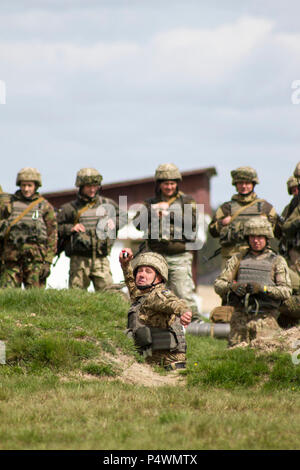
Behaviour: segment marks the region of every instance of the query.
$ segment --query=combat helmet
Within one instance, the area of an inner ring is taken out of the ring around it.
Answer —
[[[172,180],[182,180],[182,177],[180,172],[176,165],[172,163],[166,163],[158,166],[155,173],[155,181]]]
[[[135,276],[138,267],[145,266],[149,266],[155,269],[162,277],[166,283],[168,279],[168,264],[163,256],[155,252],[144,252],[137,256],[132,262],[133,271]]]
[[[258,217],[253,217],[247,220],[244,225],[244,235],[245,237],[251,235],[265,236],[268,239],[273,238],[274,236],[272,227],[270,223],[266,217],[262,216]]]
[[[37,184],[35,185],[38,187],[42,186],[42,181],[40,172],[35,168],[29,167],[25,167],[20,170],[17,175],[16,181],[16,185],[20,187],[21,182],[24,181],[32,181]]]
[[[292,176],[288,178],[287,183],[287,188],[288,194],[292,195],[292,189],[293,187],[298,186],[298,180],[293,176]]]
[[[295,168],[294,173],[294,177],[298,180],[300,180],[300,162],[298,162]]]
[[[96,169],[92,168],[82,168],[77,172],[75,184],[76,187],[80,187],[89,184],[99,185],[100,187],[103,178],[102,176]]]
[[[244,167],[240,167],[235,170],[232,170],[231,173],[232,181],[232,185],[236,185],[238,182],[247,181],[252,182],[254,185],[259,183],[259,181],[258,176],[256,170],[251,167],[246,166]]]

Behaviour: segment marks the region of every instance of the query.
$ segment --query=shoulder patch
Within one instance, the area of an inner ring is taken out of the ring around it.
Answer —
[[[162,293],[166,295],[170,295],[171,292],[169,291],[171,290],[165,289],[161,291]]]

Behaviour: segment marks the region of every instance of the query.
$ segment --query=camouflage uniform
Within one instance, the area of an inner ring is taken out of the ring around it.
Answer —
[[[235,307],[230,323],[229,346],[246,345],[252,345],[252,340],[269,337],[281,331],[277,321],[279,314],[279,308],[282,302],[291,296],[291,282],[289,276],[287,264],[283,257],[274,253],[267,245],[261,253],[255,256],[249,248],[247,254],[238,253],[228,260],[224,269],[214,284],[215,290],[227,304]],[[245,224],[245,236],[252,235],[264,235],[268,239],[273,236],[271,226],[265,218],[254,218]],[[247,288],[247,294],[239,296],[235,293],[232,287],[237,282],[248,286],[248,283],[258,283],[263,287],[259,293],[251,294]]]
[[[77,174],[75,186],[80,187],[76,200],[65,204],[58,210],[58,222],[59,242],[60,250],[64,250],[66,254],[70,259],[69,288],[76,288],[87,289],[92,280],[96,292],[107,287],[111,286],[113,283],[108,256],[117,231],[120,226],[118,205],[111,199],[103,197],[98,194],[93,198],[89,198],[81,193],[81,188],[86,184],[95,184],[100,186],[102,177],[97,170],[88,168],[83,168]],[[99,223],[103,222],[103,229],[105,229],[105,224],[108,218],[113,218],[116,223],[116,229],[105,233],[99,234]],[[71,229],[77,223],[83,224],[86,230],[85,232],[72,232]]]
[[[170,180],[178,182],[183,179],[177,167],[172,163],[160,165],[157,169],[155,175],[155,196],[146,200],[144,203],[148,213],[148,234],[146,235],[147,241],[143,245],[145,250],[156,252],[164,256],[168,264],[169,274],[167,286],[180,298],[185,300],[194,317],[198,316],[198,308],[195,298],[195,287],[192,275],[192,269],[193,253],[187,249],[186,244],[194,242],[196,235],[196,201],[191,197],[186,195],[177,189],[173,197],[169,200],[161,193],[160,186],[161,182]],[[167,217],[157,217],[152,206],[161,202],[166,202],[170,205],[165,215],[170,215],[170,225],[164,225],[164,221]],[[184,215],[185,205],[191,206],[191,220],[190,233],[184,225]],[[143,230],[140,221],[140,213],[138,213],[133,221],[137,229]]]
[[[289,272],[292,284],[293,292],[292,297],[284,302],[280,309],[281,313],[279,320],[281,325],[285,327],[293,326],[299,322],[300,318],[300,229],[300,212],[299,195],[295,195],[291,201],[290,204],[285,207],[282,214],[282,237],[280,245],[280,251],[286,258],[289,268]],[[298,162],[294,172],[294,176],[290,177],[287,182],[287,187],[289,194],[292,194],[292,187],[298,186],[298,179],[300,179],[300,166]]]
[[[213,238],[219,238],[221,247],[222,267],[224,267],[227,260],[236,253],[245,253],[249,247],[247,242],[244,237],[243,229],[245,222],[253,217],[262,215],[266,215],[273,228],[276,236],[279,236],[279,218],[273,206],[265,200],[259,198],[254,191],[247,195],[237,194],[233,195],[230,201],[223,203],[217,210],[215,215],[209,225],[209,231]],[[259,183],[256,171],[250,167],[241,167],[231,172],[232,180],[232,185],[236,185],[238,182],[245,181],[252,182],[254,186]],[[221,220],[228,216],[235,218],[227,225],[223,226]]]
[[[186,344],[182,325],[180,323],[179,317],[188,310],[185,301],[176,297],[173,292],[167,289],[165,285],[165,281],[168,276],[168,267],[163,257],[156,253],[151,253],[147,252],[140,255],[130,264],[123,266],[123,271],[126,284],[128,288],[132,305],[128,313],[128,328],[127,333],[133,337],[140,352],[144,354],[148,363],[166,366],[185,363],[186,359]],[[142,290],[137,287],[135,281],[135,273],[137,268],[143,265],[147,265],[153,267],[162,275],[164,282]],[[146,345],[144,342],[142,347],[139,338],[139,332],[143,332],[145,326],[151,328],[152,339]],[[167,344],[161,350],[158,342],[156,349],[154,338],[159,338],[159,342],[164,338],[159,335],[167,335],[163,342]],[[176,338],[175,344],[171,347],[173,339]],[[138,317],[134,321],[134,315]]]
[[[46,283],[46,279],[50,273],[50,267],[53,259],[56,253],[57,241],[57,223],[54,209],[50,203],[43,198],[36,204],[33,203],[41,198],[37,191],[29,198],[24,197],[20,189],[13,195],[1,194],[0,201],[0,211],[2,243],[2,266],[1,287],[21,287],[23,282],[25,288],[36,287],[45,287]],[[37,187],[41,185],[41,178],[39,173],[36,169],[30,168],[24,168],[19,173],[17,177],[17,185],[20,185],[22,181],[34,181]],[[24,215],[20,218],[21,214],[31,205],[31,209]]]
[[[300,211],[299,196],[294,196],[294,197],[288,206],[286,206],[282,214],[282,218],[283,220],[281,228],[283,236],[281,242],[281,251],[286,257],[289,265],[292,270],[299,275],[300,273]],[[294,178],[289,178],[288,183],[288,191],[291,195],[291,190],[292,186],[298,185],[297,174],[297,166],[294,173]],[[300,178],[300,172],[299,174],[299,180]]]

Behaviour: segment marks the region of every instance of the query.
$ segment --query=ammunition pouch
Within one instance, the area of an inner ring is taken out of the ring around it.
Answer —
[[[138,347],[144,348],[148,348],[152,343],[152,338],[151,331],[149,327],[144,326],[142,327],[137,328],[133,334],[133,336],[135,343]]]
[[[138,328],[134,331],[133,336],[135,342],[137,346],[142,348],[142,349],[151,347],[152,351],[163,350],[167,350],[172,351],[176,350],[178,346],[178,342],[174,333],[168,329],[164,329],[152,327],[143,326]]]
[[[161,350],[181,352],[186,352],[186,344],[183,331],[183,328],[178,318],[172,326],[166,329],[143,325],[138,317],[138,313],[136,309],[138,303],[133,305],[128,314],[127,331],[127,336],[132,336],[137,347],[143,350],[150,349],[153,351]]]
[[[211,322],[216,323],[229,323],[231,319],[233,313],[235,309],[233,306],[225,305],[223,306],[219,306],[214,308],[210,314],[210,318]]]
[[[69,246],[66,252],[67,256],[74,255],[74,254],[84,256],[92,256],[94,251],[96,256],[107,256],[109,252],[109,239],[101,240],[97,239],[95,235],[89,232],[75,232],[71,234]]]

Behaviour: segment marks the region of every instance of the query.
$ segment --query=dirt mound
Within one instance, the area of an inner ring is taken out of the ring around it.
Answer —
[[[122,371],[118,379],[126,383],[128,383],[153,387],[169,385],[185,385],[185,378],[176,371],[166,372],[166,376],[154,371],[154,370],[150,365],[136,362],[133,358],[123,355],[120,353],[116,356],[110,356],[110,361],[118,366]]]
[[[105,379],[110,381],[115,380],[120,380],[125,383],[150,387],[169,386],[183,386],[187,383],[185,377],[178,372],[180,371],[171,371],[159,373],[154,370],[150,365],[143,363],[139,363],[132,357],[124,355],[120,351],[115,355],[102,352],[98,360],[93,359],[93,363],[98,363],[103,365],[103,363],[111,364],[119,372],[116,377],[104,376],[99,377],[89,373],[80,371],[76,373],[72,372],[68,374],[60,376],[60,380],[64,382],[70,380],[101,380]]]
[[[288,353],[292,353],[299,347],[300,339],[300,327],[294,327],[289,329],[280,331],[280,332],[274,334],[270,337],[262,337],[251,341],[251,347],[265,352],[269,352],[280,351]]]

